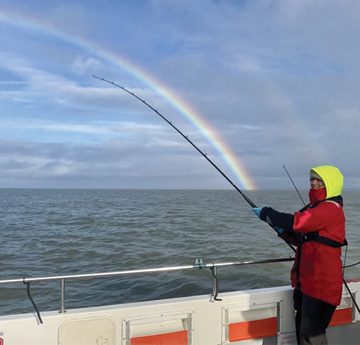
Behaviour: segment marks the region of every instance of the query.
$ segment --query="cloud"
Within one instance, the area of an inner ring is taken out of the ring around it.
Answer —
[[[84,57],[78,56],[74,62],[73,63],[71,67],[72,72],[76,73],[77,74],[83,75],[86,73],[90,74],[91,72],[95,70],[100,66],[100,62],[97,60],[91,57]]]
[[[241,2],[201,0],[194,2],[151,1],[140,7],[134,3],[122,2],[111,5],[111,9],[95,3],[73,6],[65,0],[59,8],[48,6],[30,11],[35,22],[39,13],[48,14],[56,29],[66,33],[63,25],[69,20],[69,28],[74,28],[75,42],[85,39],[106,51],[126,57],[136,65],[155,76],[193,107],[224,139],[240,159],[261,188],[267,188],[267,175],[281,187],[284,164],[298,176],[307,174],[309,167],[322,164],[340,165],[345,173],[354,174],[358,166],[354,159],[359,142],[356,131],[359,113],[358,38],[357,2],[315,1],[263,1]],[[140,102],[118,89],[92,78],[93,71],[125,86],[157,108],[225,169],[223,160],[192,124],[153,89],[128,71],[95,51],[37,30],[22,32],[20,28],[6,26],[8,34],[0,38],[4,52],[0,54],[3,139],[17,139],[22,142],[43,144],[62,144],[69,155],[75,144],[96,154],[118,156],[106,146],[110,143],[125,155],[124,148],[133,159],[146,162],[148,176],[174,176],[172,168],[176,166],[179,175],[187,176],[195,152],[181,137]],[[71,159],[62,161],[63,170],[56,170],[50,160],[43,167],[55,171],[70,171]],[[123,158],[119,160],[135,174],[139,172],[141,164],[127,164]],[[26,42],[23,49],[7,40],[7,36]],[[212,168],[203,166],[206,171]]]
[[[170,186],[171,179],[179,179],[179,168],[183,168],[183,157],[175,152],[167,152],[158,145],[144,146],[140,148],[130,142],[116,140],[112,140],[100,145],[76,145],[45,143],[37,143],[13,140],[0,140],[0,181],[4,181],[0,187],[19,187],[23,184],[34,187],[54,186],[61,188],[71,187],[78,188],[85,185],[96,188],[130,188],[145,187],[143,181],[162,176],[162,182],[152,182],[153,188],[161,188],[163,181]],[[207,169],[203,169],[203,164],[196,153],[188,156],[184,168],[188,169],[188,173],[184,174],[181,179],[189,179],[191,175],[197,180],[206,177],[208,173]],[[196,187],[193,182],[189,182],[188,187]],[[162,174],[166,166],[166,176]]]

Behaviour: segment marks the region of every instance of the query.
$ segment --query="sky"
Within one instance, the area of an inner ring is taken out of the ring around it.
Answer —
[[[72,0],[52,1],[0,0],[0,188],[62,188],[231,189],[233,184],[242,190],[259,189],[294,189],[284,165],[299,189],[308,189],[310,168],[322,165],[336,165],[344,175],[344,189],[360,189],[358,150],[360,146],[360,40],[359,1],[315,0],[195,0],[128,0],[116,1]],[[136,98],[115,86],[93,77],[94,75],[125,87],[157,110],[196,145],[230,180],[225,179],[204,157],[156,113]]]

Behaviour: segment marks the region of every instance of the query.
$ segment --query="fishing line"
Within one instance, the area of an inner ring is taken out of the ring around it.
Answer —
[[[184,135],[175,125],[164,116],[160,112],[134,93],[126,89],[126,88],[108,80],[93,75],[93,77],[100,80],[110,84],[121,89],[137,99],[147,106],[159,116],[167,123],[177,132],[189,143],[213,166],[243,197],[252,208],[257,208],[254,202],[239,189],[221,169],[201,150],[190,140],[188,136]],[[284,239],[283,239],[288,246],[295,252],[296,251],[294,247]],[[277,230],[273,226],[269,224],[275,231]]]
[[[357,262],[353,264],[350,264],[343,267],[346,268],[347,268],[356,266],[360,264],[360,260],[359,262]]]

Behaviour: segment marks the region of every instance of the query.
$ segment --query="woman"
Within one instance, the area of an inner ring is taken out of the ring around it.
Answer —
[[[343,210],[343,200],[341,195],[343,184],[343,177],[338,168],[331,166],[321,166],[310,170],[310,187],[309,195],[310,203],[301,210],[292,215],[278,212],[268,207],[253,209],[259,218],[274,227],[282,238],[287,242],[297,246],[294,266],[291,271],[291,284],[294,288],[294,304],[297,339],[299,344],[327,344],[326,331],[336,307],[340,304],[342,292],[343,277],[342,273],[341,246],[345,245],[345,218]]]

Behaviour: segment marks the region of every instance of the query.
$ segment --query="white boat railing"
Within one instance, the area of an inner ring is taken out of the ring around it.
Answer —
[[[212,263],[206,264],[201,259],[197,259],[193,265],[189,265],[168,267],[143,269],[108,272],[99,273],[79,274],[54,276],[42,277],[26,277],[15,279],[0,280],[0,284],[5,284],[22,283],[27,285],[28,296],[38,314],[40,321],[41,321],[40,314],[30,294],[30,283],[36,282],[53,281],[60,281],[61,283],[60,313],[65,313],[65,281],[71,279],[93,279],[126,275],[165,272],[178,271],[194,269],[198,269],[209,268],[213,276],[213,292],[212,297],[215,302],[217,300],[218,291],[217,268],[221,267],[260,264],[276,263],[294,261],[294,258],[290,257],[288,258],[283,258],[254,261],[233,262],[221,263]]]

